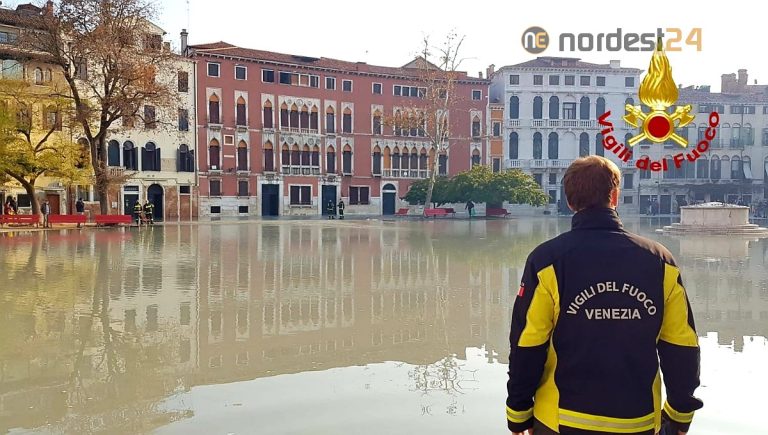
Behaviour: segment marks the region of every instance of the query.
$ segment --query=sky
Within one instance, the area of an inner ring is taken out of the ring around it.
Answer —
[[[668,53],[676,83],[684,85],[711,85],[714,92],[720,89],[720,74],[733,73],[742,68],[748,69],[750,83],[768,84],[768,59],[762,46],[765,41],[765,17],[754,2],[735,0],[724,2],[706,2],[658,0],[623,2],[584,0],[541,1],[530,3],[517,1],[453,2],[430,0],[389,0],[385,1],[313,0],[268,1],[258,0],[157,0],[160,11],[157,21],[178,48],[180,30],[187,27],[191,44],[222,41],[249,48],[319,57],[327,57],[387,66],[402,66],[414,57],[424,36],[440,42],[451,29],[464,36],[462,69],[475,76],[492,63],[498,67],[523,62],[535,58],[521,47],[522,33],[531,26],[543,27],[550,35],[550,46],[540,55],[578,57],[587,62],[606,63],[612,59],[619,59],[622,65],[646,69],[651,56],[649,52],[560,52],[555,40],[560,33],[610,33],[621,27],[623,32],[646,33],[661,28],[675,27],[681,29],[683,42],[693,28],[701,28],[702,52],[683,44],[680,52]]]

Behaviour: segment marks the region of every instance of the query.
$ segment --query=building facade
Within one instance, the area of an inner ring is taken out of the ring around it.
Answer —
[[[635,104],[641,69],[621,67],[617,60],[607,64],[588,63],[575,58],[555,57],[539,57],[531,61],[504,67],[494,72],[490,92],[491,105],[501,104],[505,108],[502,127],[503,142],[503,167],[507,169],[520,169],[533,176],[551,198],[546,210],[551,212],[565,211],[566,205],[562,182],[563,173],[575,158],[592,154],[606,156],[618,164],[622,171],[622,197],[620,201],[622,209],[637,212],[637,172],[633,161],[622,162],[612,153],[605,150],[598,118],[608,111],[615,128],[613,135],[623,143],[634,134],[632,128],[621,120],[625,104]]]
[[[199,151],[197,158],[199,172],[201,217],[238,216],[319,215],[325,213],[328,204],[344,200],[349,214],[394,214],[412,181],[429,177],[435,160],[440,174],[451,175],[488,160],[485,134],[488,81],[462,73],[455,87],[459,102],[449,115],[451,135],[447,152],[436,155],[427,137],[417,128],[396,128],[388,121],[421,106],[424,90],[419,79],[418,60],[400,68],[276,53],[237,47],[223,42],[188,46],[183,33],[182,48],[196,62],[198,79],[197,98]]]

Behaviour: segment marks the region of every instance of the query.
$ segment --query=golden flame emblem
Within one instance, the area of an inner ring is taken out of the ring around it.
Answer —
[[[688,125],[695,117],[689,113],[692,105],[678,106],[672,115],[667,114],[667,109],[678,100],[678,90],[672,76],[672,69],[668,59],[662,48],[661,38],[659,38],[647,72],[639,88],[639,97],[642,103],[651,109],[649,113],[643,112],[641,106],[626,105],[626,115],[622,118],[628,123],[636,128],[642,127],[642,132],[630,138],[627,145],[632,146],[645,139],[655,143],[662,143],[671,139],[682,147],[687,147],[687,140],[675,133],[675,129]]]

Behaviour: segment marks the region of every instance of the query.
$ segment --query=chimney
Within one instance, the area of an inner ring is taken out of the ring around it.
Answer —
[[[488,66],[486,70],[486,75],[488,79],[491,79],[494,74],[495,70],[495,66],[496,65],[492,64]]]
[[[741,86],[746,86],[748,81],[747,69],[739,69],[738,72],[738,84]]]
[[[181,42],[181,53],[182,55],[186,55],[188,43],[188,34],[186,29],[182,29],[181,34],[180,32]]]
[[[483,72],[481,71],[478,72],[478,76],[481,80],[483,77]]]
[[[620,68],[620,60],[610,60],[609,66],[613,69],[617,69]]]
[[[721,93],[735,93],[737,81],[736,80],[736,74],[730,73],[732,74],[721,74]]]

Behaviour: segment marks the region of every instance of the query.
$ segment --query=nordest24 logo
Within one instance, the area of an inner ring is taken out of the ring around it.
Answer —
[[[617,141],[613,134],[614,126],[608,119],[611,114],[610,110],[598,117],[598,123],[605,128],[601,132],[603,136],[603,145],[605,149],[612,152],[625,163],[632,159],[634,153],[629,149],[645,139],[655,143],[663,143],[671,140],[683,148],[688,148],[688,141],[674,131],[678,128],[685,127],[693,121],[695,117],[691,112],[691,105],[678,106],[673,114],[667,113],[667,109],[677,102],[678,96],[678,89],[672,77],[672,70],[659,38],[656,51],[654,51],[648,70],[640,86],[638,94],[640,101],[651,110],[645,113],[640,105],[634,106],[629,104],[625,106],[626,114],[622,117],[628,124],[640,129],[639,133],[629,139],[626,145]],[[636,167],[641,170],[666,171],[673,165],[680,170],[684,161],[694,162],[709,150],[711,140],[715,139],[720,119],[716,111],[709,113],[708,125],[703,138],[692,149],[674,155],[669,163],[667,158],[652,162],[647,156],[636,161]]]

